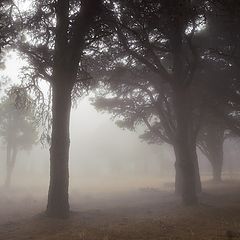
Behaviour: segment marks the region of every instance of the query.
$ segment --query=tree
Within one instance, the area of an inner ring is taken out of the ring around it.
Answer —
[[[35,144],[37,140],[37,131],[35,122],[35,118],[33,116],[33,111],[30,98],[27,94],[26,91],[18,87],[13,87],[8,93],[6,97],[2,101],[0,107],[0,135],[6,148],[6,172],[5,187],[9,189],[11,182],[11,178],[14,168],[18,151],[21,150],[30,150],[33,144]]]
[[[221,178],[223,162],[223,147],[224,141],[228,134],[224,132],[227,130],[227,129],[223,122],[219,120],[219,119],[215,117],[215,118],[211,117],[213,118],[207,120],[204,125],[199,132],[198,136],[198,140],[197,144],[202,153],[206,156],[210,163],[212,167],[213,177],[213,181],[217,183],[221,182]]]
[[[204,23],[204,18],[201,12],[205,5],[200,6],[200,2],[191,1],[119,1],[115,0],[113,6],[111,1],[107,7],[109,13],[106,21],[113,32],[111,41],[113,46],[109,52],[118,54],[126,65],[131,65],[138,68],[142,66],[155,77],[151,78],[151,83],[158,92],[160,97],[162,97],[162,87],[165,83],[171,89],[169,97],[171,104],[171,114],[174,115],[173,120],[176,129],[174,139],[177,173],[180,173],[182,181],[182,199],[184,204],[195,204],[197,200],[195,184],[196,180],[195,172],[196,146],[196,137],[197,129],[193,120],[194,107],[191,100],[195,82],[195,74],[202,60],[199,50],[196,45],[196,40],[201,33]],[[110,66],[117,62],[112,60]],[[162,123],[164,118],[161,118]]]
[[[18,50],[22,52],[28,59],[30,64],[30,70],[28,74],[24,74],[31,80],[30,86],[35,88],[39,79],[47,80],[51,84],[52,92],[52,100],[51,104],[52,108],[52,128],[50,154],[50,182],[48,196],[48,201],[46,213],[51,217],[65,218],[69,216],[69,200],[68,196],[69,176],[68,161],[69,163],[69,148],[70,144],[69,133],[69,124],[72,99],[72,95],[75,90],[83,87],[90,79],[82,67],[82,59],[85,52],[86,45],[91,43],[94,34],[91,29],[96,23],[98,13],[99,15],[101,2],[100,0],[84,0],[80,1],[70,0],[60,0],[56,1],[34,1],[32,11],[23,13],[23,27],[22,36],[17,44]],[[25,83],[25,87],[29,87],[29,83]]]
[[[13,2],[8,0],[4,0],[0,2],[0,30],[1,28],[0,35],[0,55],[1,55],[4,48],[8,46],[12,43],[14,38],[16,35],[16,29],[18,28],[18,24],[15,22],[13,25],[12,13],[12,9],[16,7],[15,6]]]
[[[149,143],[161,144],[165,143],[169,144],[175,148],[175,135],[176,133],[175,120],[172,108],[171,95],[171,88],[163,84],[161,86],[161,92],[158,91],[151,82],[151,79],[155,76],[145,70],[138,67],[132,67],[131,69],[122,66],[115,69],[110,75],[110,79],[106,79],[102,81],[97,92],[97,96],[93,100],[93,105],[100,111],[107,111],[112,114],[113,118],[118,126],[125,129],[135,130],[137,126],[145,126],[145,132],[139,137]],[[195,154],[196,187],[198,192],[201,192],[201,184],[197,160],[197,156]],[[176,172],[175,191],[179,195],[181,192],[181,178]]]

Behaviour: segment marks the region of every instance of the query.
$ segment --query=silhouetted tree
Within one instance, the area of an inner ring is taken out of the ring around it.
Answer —
[[[96,17],[100,9],[101,0],[84,0],[80,1],[68,0],[59,0],[57,1],[35,1],[32,6],[32,10],[24,13],[23,23],[24,27],[22,33],[25,37],[27,33],[28,39],[22,37],[17,45],[19,50],[26,56],[31,64],[30,72],[27,77],[31,79],[31,85],[35,87],[39,78],[50,82],[52,89],[52,129],[50,153],[50,183],[48,196],[47,215],[53,217],[68,217],[69,213],[68,187],[69,185],[69,171],[68,167],[70,138],[69,140],[69,123],[73,89],[81,89],[88,82],[90,78],[83,69],[82,59],[86,45],[91,43],[94,36],[90,28],[95,24]]]
[[[16,7],[12,1],[6,0],[2,0],[0,3],[0,57],[2,53],[2,52],[5,47],[10,46],[14,39],[16,35],[16,32],[18,28],[18,23],[13,20],[12,15],[13,8],[17,8]]]
[[[30,98],[27,94],[25,90],[18,87],[12,87],[12,89],[8,92],[7,97],[4,97],[1,103],[0,108],[0,136],[2,139],[5,146],[6,144],[6,172],[5,187],[10,187],[12,173],[14,169],[17,154],[19,150],[30,150],[33,144],[35,144],[37,140],[37,131],[36,126],[35,119],[33,115],[33,108],[32,103]]]
[[[112,61],[110,65],[110,69],[118,64],[135,66],[137,68],[143,68],[154,76],[149,80],[159,94],[159,101],[163,98],[162,91],[162,87],[165,83],[171,90],[167,100],[171,102],[171,114],[174,116],[170,122],[174,124],[175,129],[174,134],[174,147],[176,158],[176,165],[177,173],[181,173],[182,185],[182,199],[185,204],[195,204],[197,201],[195,184],[196,180],[195,171],[196,147],[196,135],[197,129],[194,122],[192,113],[194,108],[191,99],[194,86],[194,75],[202,59],[196,46],[195,40],[201,33],[200,29],[204,27],[204,18],[201,13],[203,7],[194,2],[186,1],[161,1],[118,1],[110,2],[108,6],[109,13],[106,18],[106,22],[114,33],[111,42],[114,48],[109,47],[111,53],[115,52],[118,58],[125,60]],[[163,129],[169,129],[168,128],[169,121]],[[162,125],[165,117],[161,117]]]
[[[216,118],[209,119],[206,121],[204,126],[200,130],[198,135],[198,139],[197,143],[198,147],[201,151],[206,157],[209,161],[212,167],[213,177],[213,181],[216,182],[221,182],[221,178],[223,162],[223,147],[224,141],[227,135],[225,132],[227,130],[225,124],[224,126],[223,121],[221,121],[215,117]]]
[[[154,88],[154,86],[151,82],[152,74],[138,68],[127,69],[126,67],[119,67],[110,74],[110,79],[104,80],[98,90],[98,93],[95,99],[93,99],[93,103],[98,111],[106,111],[110,112],[119,127],[131,130],[135,130],[137,126],[145,126],[145,132],[139,137],[149,143],[161,144],[165,142],[175,147],[175,140],[176,132],[175,121],[171,99],[171,89],[169,86],[162,84],[160,92]],[[195,156],[195,164],[197,191],[201,192],[201,184],[197,160],[197,156]],[[181,193],[181,180],[177,172],[176,174],[175,189],[175,193]],[[110,91],[112,95],[108,95]]]

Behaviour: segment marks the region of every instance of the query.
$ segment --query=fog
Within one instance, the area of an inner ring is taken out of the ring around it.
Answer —
[[[78,189],[81,191],[115,191],[124,190],[142,187],[159,187],[163,182],[165,177],[168,182],[174,175],[174,170],[172,166],[174,162],[174,157],[171,152],[171,147],[164,145],[150,145],[142,141],[138,137],[138,133],[120,129],[110,119],[110,115],[98,113],[90,103],[87,97],[79,103],[77,107],[72,110],[72,114],[70,128],[71,139],[70,156],[70,169],[71,181],[70,185],[71,189]],[[47,190],[49,178],[49,146],[44,146],[39,143],[28,151],[20,151],[17,160],[13,175],[12,186],[29,187],[33,186],[37,187],[41,186]],[[1,162],[1,181],[4,182],[5,168],[5,162],[4,160],[5,152],[2,147],[1,151],[3,159]]]
[[[112,120],[110,115],[99,113],[91,104],[87,97],[77,103],[79,104],[72,109],[70,129],[71,140],[70,151],[70,189],[75,189],[79,191],[95,192],[98,191],[117,191],[135,189],[147,187],[159,188],[164,186],[165,183],[174,182],[175,171],[174,168],[175,157],[171,146],[167,144],[149,144],[139,139],[139,135],[142,131],[141,127],[135,132],[118,128]],[[32,149],[27,151],[21,150],[18,155],[12,181],[12,187],[30,188],[35,187],[41,188],[47,195],[47,191],[49,180],[49,147],[38,142]],[[225,140],[224,147],[225,158],[223,169],[226,178],[237,177],[240,166],[238,159],[239,152],[238,139]],[[203,179],[211,179],[211,165],[204,155],[198,150],[200,170]],[[0,152],[2,157],[0,178],[2,185],[4,181],[6,165],[5,158],[6,152],[3,145]]]
[[[143,126],[138,127],[136,131],[123,130],[116,126],[110,114],[99,113],[92,105],[88,97],[84,97],[72,110],[70,128],[71,143],[70,148],[70,159],[69,163],[70,175],[69,195],[72,211],[91,211],[97,209],[111,209],[119,207],[135,207],[139,205],[141,209],[150,204],[166,201],[174,192],[175,170],[174,166],[175,158],[172,147],[167,144],[147,144],[138,137],[144,130]],[[6,223],[31,216],[43,211],[46,205],[49,183],[49,145],[42,145],[39,141],[29,150],[19,150],[12,176],[11,186],[7,190],[4,186],[6,174],[6,150],[2,144],[1,151],[0,173],[1,211],[0,223]],[[224,181],[235,180],[240,178],[239,145],[238,138],[224,141],[224,160],[222,174]],[[210,162],[198,149],[198,156],[202,183],[212,180],[212,168]]]
[[[2,0],[0,4],[0,218],[0,240],[130,240],[171,239],[188,240],[219,239],[240,239],[240,163],[239,159],[240,153],[240,36],[239,32],[240,16],[240,5],[238,1],[182,0],[160,1],[128,0],[50,0],[35,1],[25,0]]]

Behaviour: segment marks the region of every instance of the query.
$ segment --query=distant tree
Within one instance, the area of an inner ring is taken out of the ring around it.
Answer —
[[[17,87],[13,87],[8,93],[6,97],[4,97],[0,105],[0,136],[6,149],[6,172],[5,187],[10,187],[12,174],[15,165],[17,154],[19,150],[30,150],[32,146],[36,143],[38,136],[35,120],[33,113],[33,107],[31,104],[31,100],[26,91]]]
[[[226,138],[229,137],[227,126],[220,119],[215,117],[212,117],[207,119],[199,132],[197,140],[197,146],[206,157],[209,161],[212,167],[213,177],[213,181],[217,183],[221,182],[222,178],[221,177],[222,173],[223,159],[223,145]]]

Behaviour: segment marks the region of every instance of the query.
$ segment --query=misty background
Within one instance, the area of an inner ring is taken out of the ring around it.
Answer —
[[[175,171],[173,166],[175,161],[171,146],[164,144],[160,145],[152,144],[147,144],[137,137],[142,131],[141,127],[135,132],[118,128],[111,119],[109,114],[98,113],[95,108],[91,105],[89,98],[85,97],[74,106],[72,111],[70,129],[71,138],[70,157],[70,191],[93,192],[121,191],[134,189],[147,188],[161,188],[170,183],[174,182]],[[12,177],[12,184],[11,188],[23,188],[31,192],[32,188],[36,188],[40,191],[32,191],[33,193],[42,194],[46,195],[49,181],[49,146],[43,146],[40,142],[28,151],[19,151],[17,158],[16,165]],[[239,170],[240,166],[239,157],[240,152],[238,139],[227,139],[224,144],[224,154],[228,157],[224,159],[223,172],[223,177],[229,179],[239,177]],[[209,162],[202,153],[198,151],[200,170],[202,180],[207,180],[211,179],[211,166]],[[5,158],[6,152],[3,145],[0,150],[2,158],[0,165],[0,177],[1,185],[3,185],[5,176]]]

